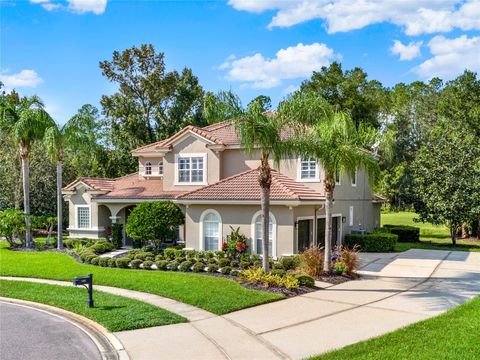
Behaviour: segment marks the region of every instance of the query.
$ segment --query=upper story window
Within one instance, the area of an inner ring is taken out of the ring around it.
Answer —
[[[149,161],[145,163],[144,174],[147,175],[151,175],[152,173],[152,165],[150,161]]]
[[[337,185],[341,185],[341,178],[340,171],[337,171],[335,175],[335,184]]]
[[[206,173],[205,169],[206,163],[206,154],[178,154],[176,163],[177,169],[177,184],[206,184]]]
[[[76,216],[77,214],[77,228],[82,229],[86,229],[90,228],[90,207],[88,206],[78,206]]]
[[[158,173],[159,175],[163,175],[163,161],[160,161],[158,164]]]
[[[352,187],[356,187],[357,185],[357,170],[356,168],[352,179],[351,180],[351,185]]]
[[[317,163],[314,158],[310,158],[308,159],[300,159],[299,164],[299,180],[302,181],[319,181],[319,171]]]

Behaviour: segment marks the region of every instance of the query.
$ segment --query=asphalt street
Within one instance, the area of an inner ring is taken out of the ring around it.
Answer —
[[[90,360],[101,359],[100,352],[91,338],[76,326],[65,320],[56,316],[31,308],[4,302],[0,302],[0,359],[5,360],[63,360],[67,359],[84,360]]]

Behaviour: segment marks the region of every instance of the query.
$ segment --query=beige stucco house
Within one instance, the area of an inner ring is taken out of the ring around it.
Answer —
[[[257,180],[258,176],[259,156],[249,157],[242,150],[234,125],[230,122],[223,122],[202,128],[188,126],[169,138],[134,150],[131,156],[138,157],[139,172],[115,179],[80,178],[63,189],[64,198],[69,202],[69,232],[71,237],[99,238],[103,236],[114,221],[125,224],[129,214],[136,204],[146,201],[170,200],[180,205],[185,212],[185,225],[179,229],[179,237],[187,248],[207,250],[220,249],[222,241],[231,231],[231,227],[240,227],[242,233],[250,238],[249,248],[252,253],[261,252],[260,188]],[[271,206],[270,223],[271,255],[275,257],[297,253],[312,244],[323,244],[325,220],[323,180],[324,174],[320,166],[313,159],[289,158],[282,160],[278,169],[274,172],[271,190]],[[360,168],[352,179],[346,174],[339,174],[334,196],[333,242],[340,244],[344,235],[356,230],[370,231],[380,226],[380,210],[382,199],[372,194],[367,177]],[[125,246],[130,244],[128,237],[124,236]]]

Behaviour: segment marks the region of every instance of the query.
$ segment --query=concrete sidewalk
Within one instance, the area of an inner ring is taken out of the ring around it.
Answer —
[[[182,324],[116,333],[133,359],[279,359],[300,359],[390,332],[396,329],[441,313],[480,294],[480,253],[416,250],[410,250],[399,254],[361,254],[362,279],[345,283],[300,296],[235,312],[221,317],[212,317]]]

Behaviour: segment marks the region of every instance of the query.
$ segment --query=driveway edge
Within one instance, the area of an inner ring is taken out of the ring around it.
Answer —
[[[40,303],[5,297],[0,297],[0,301],[31,308],[60,318],[70,323],[80,329],[88,336],[89,336],[98,348],[103,360],[131,360],[123,345],[120,341],[114,334],[109,332],[101,325],[87,318],[63,309]]]

